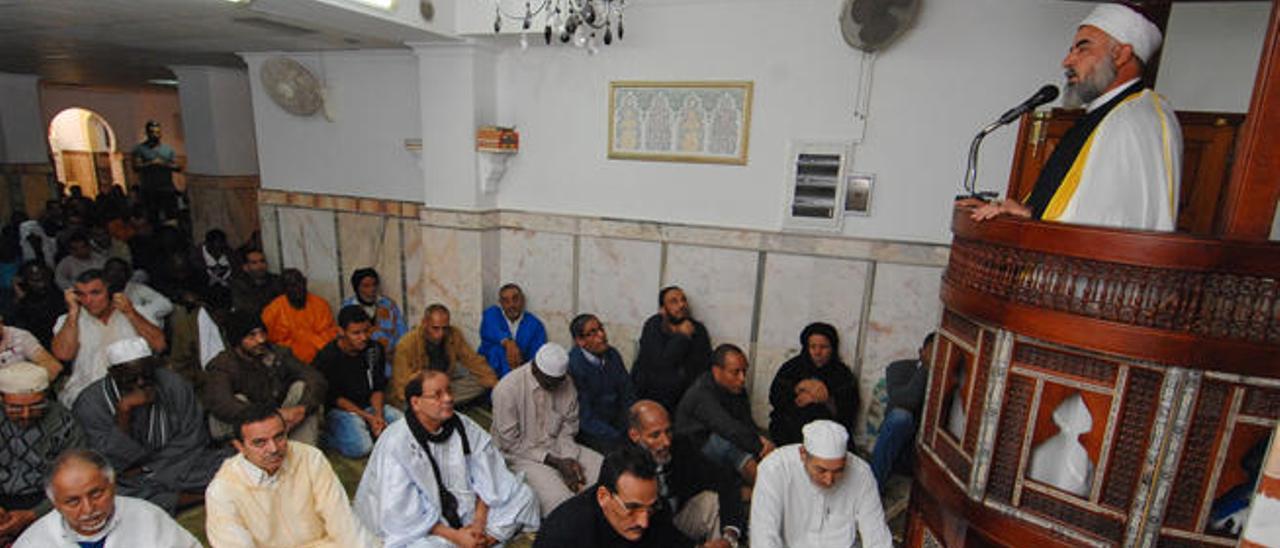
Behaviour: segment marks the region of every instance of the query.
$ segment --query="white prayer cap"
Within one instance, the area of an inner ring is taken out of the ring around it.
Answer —
[[[30,394],[42,392],[48,388],[49,384],[48,371],[30,362],[16,362],[0,368],[0,393],[9,394]]]
[[[537,351],[534,362],[538,369],[545,374],[554,377],[562,377],[567,373],[568,357],[566,350],[559,344],[552,342],[548,342]]]
[[[809,455],[822,459],[833,459],[844,458],[846,452],[848,433],[845,427],[833,421],[827,420],[816,420],[805,425],[802,429],[804,448]]]
[[[142,358],[151,356],[151,352],[146,340],[141,337],[134,337],[114,342],[105,348],[108,364],[112,366],[118,365]]]
[[[1118,4],[1100,4],[1081,22],[1079,26],[1093,26],[1105,32],[1120,44],[1127,44],[1131,46],[1135,55],[1145,62],[1149,61],[1153,53],[1160,48],[1162,36],[1158,27],[1139,13],[1128,7]]]

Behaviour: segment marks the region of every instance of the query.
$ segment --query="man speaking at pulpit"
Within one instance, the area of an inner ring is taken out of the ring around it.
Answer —
[[[1163,97],[1144,87],[1141,79],[1146,65],[1161,45],[1162,37],[1159,28],[1136,11],[1119,4],[1101,4],[1081,22],[1063,63],[1067,82],[1063,103],[1068,108],[1084,107],[1086,111],[1065,134],[1042,169],[1030,194],[1020,201],[1012,199],[983,204],[971,216],[980,221],[1003,214],[1049,221],[1135,229],[1173,231],[1176,225],[1181,171],[1182,133],[1173,109]]]

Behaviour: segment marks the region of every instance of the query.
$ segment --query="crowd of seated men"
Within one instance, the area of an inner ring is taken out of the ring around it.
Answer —
[[[494,546],[531,532],[538,546],[782,546],[891,546],[879,496],[891,470],[908,460],[929,369],[923,364],[932,340],[927,338],[919,359],[896,362],[888,370],[889,406],[869,464],[853,454],[851,437],[860,405],[855,377],[840,356],[840,334],[829,323],[812,323],[800,333],[800,353],[781,366],[769,389],[770,424],[755,423],[746,389],[749,355],[732,342],[714,343],[679,286],[660,290],[657,313],[646,321],[632,367],[610,343],[604,318],[585,312],[565,326],[572,349],[548,341],[548,327],[526,307],[525,291],[513,282],[502,286],[470,342],[441,303],[428,304],[422,318],[406,320],[398,304],[381,292],[381,274],[369,267],[353,270],[350,295],[336,311],[308,288],[307,274],[291,267],[275,275],[256,241],[233,250],[224,232],[215,229],[193,244],[175,226],[151,227],[146,213],[123,204],[74,196],[50,203],[36,220],[18,214],[0,234],[0,390],[6,410],[0,425],[0,546],[190,546],[198,543],[170,517],[182,510],[204,504],[206,537],[213,546]],[[354,501],[348,497],[323,450],[365,463]],[[488,429],[464,411],[492,411]]]

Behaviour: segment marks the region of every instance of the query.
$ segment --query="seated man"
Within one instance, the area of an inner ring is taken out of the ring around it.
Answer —
[[[575,442],[574,437],[578,430],[579,418],[577,396],[573,383],[566,379],[568,357],[564,349],[556,343],[546,343],[536,354],[531,367],[518,368],[499,382],[493,393],[493,415],[492,432],[496,443],[514,472],[523,474],[537,496],[544,516],[578,492],[595,482],[602,459],[600,454]]]
[[[59,317],[54,327],[54,337],[51,350],[56,358],[65,362],[73,362],[71,375],[59,394],[59,400],[67,407],[71,408],[82,389],[107,375],[107,364],[104,349],[116,341],[142,336],[154,353],[161,353],[167,348],[163,331],[136,309],[125,294],[109,291],[103,270],[95,269],[84,272],[76,279],[75,288],[64,293],[68,312]]]
[[[570,324],[570,330],[576,344],[569,354],[569,372],[578,395],[580,422],[577,441],[601,453],[606,453],[626,440],[626,411],[636,399],[629,375],[618,352],[609,345],[607,334],[598,318],[590,314],[583,314],[574,318]]]
[[[694,542],[685,537],[673,526],[671,515],[661,504],[654,465],[645,452],[635,447],[623,446],[604,460],[598,484],[571,498],[547,517],[534,544],[534,548],[623,547],[680,548],[694,546]],[[700,546],[708,548],[727,548],[731,545],[724,539],[714,539]]]
[[[146,499],[172,513],[176,511],[181,493],[201,493],[230,451],[209,448],[209,439],[203,412],[189,383],[176,374],[162,367],[161,360],[152,356],[143,338],[135,338],[116,342],[106,348],[110,368],[107,376],[90,385],[76,401],[73,411],[93,447],[102,452],[114,469],[122,471],[117,486],[122,495]]]
[[[297,359],[305,364],[311,363],[319,349],[333,339],[337,332],[333,312],[325,300],[307,291],[307,279],[298,269],[284,269],[281,277],[285,293],[274,300],[263,309],[262,320],[266,327],[268,339],[271,343],[288,347]]]
[[[273,405],[255,405],[245,412],[236,428],[233,444],[240,453],[224,462],[206,491],[206,533],[211,545],[218,547],[249,547],[253,546],[358,548],[380,546],[376,538],[361,524],[352,511],[347,494],[324,454],[313,446],[288,442],[286,421]]]
[[[499,379],[524,363],[547,341],[546,329],[540,319],[525,310],[525,298],[521,288],[512,282],[503,286],[499,292],[499,304],[488,307],[484,312],[480,326],[481,343],[477,351],[485,357]]]
[[[745,392],[746,371],[748,366],[746,355],[734,344],[720,344],[713,353],[711,370],[697,379],[681,400],[676,413],[676,438],[688,443],[713,465],[740,473],[749,485],[755,482],[757,463],[775,448],[768,439],[760,435],[751,415],[750,403]]]
[[[827,420],[817,420],[803,427],[803,444],[785,445],[761,463],[751,503],[751,543],[753,547],[778,548],[789,546],[854,546],[860,538],[861,546],[871,548],[891,548],[893,544],[869,466],[863,461],[847,452],[848,434],[843,425]]]
[[[63,368],[62,364],[47,351],[33,334],[26,330],[11,326],[5,325],[3,317],[0,317],[0,370],[12,364],[23,362],[31,362],[44,369],[50,381],[55,380]]]
[[[66,246],[68,254],[59,261],[55,268],[55,279],[60,288],[66,290],[72,288],[75,280],[80,274],[89,270],[101,269],[108,257],[94,252],[89,242],[88,234],[78,230],[70,234]]]
[[[214,358],[226,348],[221,330],[206,307],[200,302],[186,301],[178,304],[168,319],[169,338],[169,355],[165,365],[171,370],[184,377],[195,389],[197,393],[201,393],[208,367]]]
[[[51,465],[52,472],[45,484],[45,491],[57,512],[50,512],[35,522],[14,544],[14,548],[73,548],[88,547],[121,548],[149,547],[160,548],[200,548],[200,543],[162,509],[142,499],[115,495],[115,471],[101,454],[87,450],[73,449],[63,452]]]
[[[242,252],[241,268],[231,278],[230,285],[232,309],[260,316],[263,309],[283,292],[279,276],[269,271],[265,254],[261,249],[251,248]]]
[[[462,333],[450,325],[450,312],[443,304],[433,303],[425,311],[422,323],[403,337],[397,347],[395,354],[392,378],[387,396],[393,405],[404,409],[408,403],[403,400],[404,389],[411,377],[426,369],[445,372],[449,377],[455,400],[460,407],[479,399],[497,384],[497,377],[482,357],[473,350]]]
[[[233,272],[232,256],[226,233],[220,229],[215,228],[207,231],[203,243],[193,250],[193,263],[199,268],[203,270],[205,286],[201,288],[193,288],[209,306],[216,310],[226,310],[230,308],[231,297],[230,282]]]
[[[780,366],[771,385],[769,395],[772,408],[770,415],[769,434],[775,443],[781,445],[800,442],[802,425],[817,419],[835,420],[852,432],[859,407],[859,394],[856,380],[852,372],[839,356],[839,337],[835,328],[828,323],[816,322],[803,328],[800,338],[802,352]]]
[[[536,530],[539,524],[537,501],[531,489],[508,469],[489,435],[470,418],[454,412],[447,374],[426,369],[410,379],[405,396],[410,408],[403,420],[391,425],[378,442],[365,470],[355,497],[355,513],[387,546],[489,546],[505,542],[524,529]]]
[[[711,343],[705,326],[690,316],[688,302],[683,291],[677,286],[667,286],[659,292],[659,313],[652,316],[645,322],[640,340],[638,354],[631,373],[638,398],[657,400],[670,411],[675,409],[682,396],[692,383],[708,369],[711,361]]]
[[[380,436],[388,424],[403,417],[398,409],[383,403],[386,380],[384,373],[385,360],[382,345],[370,341],[372,322],[360,306],[350,305],[341,309],[338,316],[339,332],[335,339],[319,351],[313,364],[324,376],[329,387],[327,402],[329,409],[326,415],[326,444],[346,457],[356,459],[366,457],[373,447],[374,439]]]
[[[69,448],[86,446],[84,434],[67,409],[54,400],[50,400],[46,392],[50,381],[45,369],[27,362],[15,362],[0,369],[0,392],[6,411],[0,422],[0,462],[5,463],[0,475],[0,546],[7,545],[17,538],[28,526],[52,508],[42,489],[42,481],[50,471],[50,465],[61,452]]]
[[[105,277],[111,292],[125,294],[133,304],[136,309],[140,312],[152,323],[163,329],[165,325],[165,321],[174,310],[173,302],[162,294],[145,284],[133,280],[133,270],[129,263],[122,259],[112,258],[107,260],[103,269]]]
[[[917,426],[927,387],[929,368],[925,365],[932,352],[935,333],[931,332],[924,339],[918,353],[918,359],[894,361],[886,369],[886,388],[888,396],[887,410],[878,432],[870,463],[879,491],[883,492],[890,474],[896,465],[902,462],[904,457],[910,449],[917,430]]]
[[[264,328],[259,317],[242,312],[233,312],[227,320],[226,333],[230,346],[210,362],[202,389],[201,398],[210,415],[211,431],[216,440],[227,439],[235,433],[229,426],[242,420],[253,404],[274,406],[284,419],[291,439],[313,445],[318,442],[320,418],[327,391],[327,383],[320,372],[299,362],[287,348],[277,347],[267,342]]]
[[[64,293],[54,285],[52,269],[40,261],[28,261],[21,266],[18,273],[21,279],[15,279],[15,285],[21,294],[14,304],[11,317],[13,325],[26,330],[36,337],[42,346],[51,350],[56,320],[68,310]]]
[[[743,482],[737,474],[710,466],[684,441],[673,441],[669,414],[661,405],[651,400],[640,400],[630,407],[628,435],[630,442],[645,450],[655,463],[659,497],[662,508],[671,514],[674,525],[688,537],[701,541],[721,536],[734,542],[742,538],[745,527],[745,512],[741,489]]]
[[[395,348],[408,329],[405,319],[395,302],[380,292],[380,275],[374,268],[362,268],[356,270],[351,277],[352,288],[354,294],[343,301],[342,306],[359,305],[373,322],[372,340],[382,346],[385,356],[384,377],[390,377],[392,369]]]

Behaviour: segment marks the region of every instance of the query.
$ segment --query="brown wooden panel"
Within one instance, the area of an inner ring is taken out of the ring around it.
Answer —
[[[1223,237],[1264,241],[1268,238],[1277,202],[1280,197],[1280,147],[1275,146],[1280,140],[1280,3],[1273,2],[1268,32],[1261,53],[1247,120],[1241,131],[1237,160],[1226,193],[1220,225],[1216,232]]]
[[[1113,450],[1103,483],[1101,502],[1117,510],[1127,512],[1133,499],[1149,443],[1152,420],[1156,410],[1163,374],[1152,370],[1131,367],[1115,434],[1111,443]]]
[[[1201,386],[1196,405],[1185,440],[1175,481],[1177,488],[1171,490],[1168,505],[1165,512],[1164,525],[1190,531],[1194,529],[1206,488],[1220,434],[1224,429],[1224,422],[1229,402],[1230,389],[1227,384],[1206,380]]]
[[[978,343],[979,326],[971,321],[949,310],[944,310],[942,321],[942,327],[956,337],[972,346],[976,346]]]
[[[1265,418],[1273,420],[1280,420],[1280,390],[1257,387],[1251,387],[1247,389],[1241,409],[1242,414]]]
[[[1006,390],[999,420],[988,478],[987,495],[992,499],[1011,504],[1017,477],[1022,450],[1024,435],[1027,426],[1031,402],[1034,395],[1035,384],[1033,380],[1027,377],[1010,373],[1006,386]]]
[[[977,365],[975,366],[972,397],[966,408],[974,411],[967,414],[967,423],[965,431],[964,450],[970,457],[974,455],[979,434],[981,420],[983,415],[980,411],[986,406],[986,394],[990,371],[992,364],[992,352],[995,342],[995,334],[985,330],[982,334],[982,344]]]
[[[1120,542],[1124,533],[1124,525],[1122,521],[1105,514],[1088,510],[1079,506],[1057,499],[1034,490],[1024,490],[1022,496],[1022,507],[1082,533],[1112,542]]]
[[[1119,369],[1119,364],[1114,362],[1018,341],[1014,346],[1013,357],[1014,363],[1055,372],[1079,379],[1109,385],[1114,385]]]

